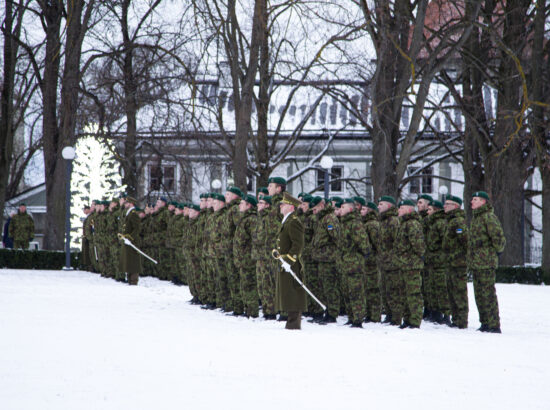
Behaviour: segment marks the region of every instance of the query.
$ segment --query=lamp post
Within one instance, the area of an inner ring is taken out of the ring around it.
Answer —
[[[329,170],[331,170],[333,166],[334,161],[333,160],[330,156],[325,155],[321,157],[320,163],[321,167],[325,170],[324,179],[324,193],[325,201],[328,201],[329,193]]]
[[[70,211],[71,195],[70,184],[72,169],[72,162],[75,157],[75,150],[73,146],[68,146],[62,149],[62,156],[66,161],[66,193],[65,204],[66,210],[65,221],[66,235],[65,248],[66,258],[64,270],[71,270],[70,251],[70,231],[71,227],[70,220]]]
[[[441,199],[444,204],[446,200],[446,196],[448,192],[448,190],[447,186],[443,185],[441,185],[438,190],[440,195],[441,195]]]
[[[218,179],[214,179],[211,184],[211,187],[215,190],[217,191],[218,190],[222,187],[222,184],[220,180]]]

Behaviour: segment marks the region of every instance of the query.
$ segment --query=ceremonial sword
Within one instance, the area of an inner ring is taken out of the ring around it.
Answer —
[[[123,239],[124,244],[129,246],[136,250],[139,253],[151,261],[156,264],[158,264],[158,262],[146,254],[138,248],[127,238],[123,235],[119,233],[118,235],[119,239]]]

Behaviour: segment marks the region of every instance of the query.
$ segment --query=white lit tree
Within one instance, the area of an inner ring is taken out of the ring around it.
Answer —
[[[81,248],[82,224],[85,216],[83,212],[84,205],[91,205],[92,200],[110,199],[125,191],[120,172],[120,165],[107,144],[93,137],[85,137],[78,140],[75,146],[76,156],[73,162],[73,168],[71,176],[71,247],[77,249]]]

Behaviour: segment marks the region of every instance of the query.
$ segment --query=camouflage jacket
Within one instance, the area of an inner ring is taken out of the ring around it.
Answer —
[[[233,261],[236,267],[251,270],[256,268],[256,265],[252,258],[252,233],[255,228],[257,212],[255,208],[251,208],[242,214],[235,232],[233,243]]]
[[[461,209],[455,209],[447,214],[447,220],[448,220],[443,240],[443,250],[446,254],[448,267],[466,267],[466,258],[468,246],[468,231],[465,220],[465,212]]]
[[[277,194],[273,196],[272,197],[272,204],[269,209],[270,209],[270,212],[274,218],[278,219],[279,222],[281,222],[283,218],[283,216],[280,212],[280,206],[279,206],[283,198],[283,194]]]
[[[215,214],[213,208],[208,208],[204,217],[204,223],[202,227],[202,237],[203,253],[202,251],[203,258],[214,258],[215,254],[214,244],[212,240],[214,233],[215,225]]]
[[[319,262],[336,262],[340,257],[340,250],[338,244],[341,238],[341,230],[340,223],[331,206],[328,206],[318,213],[318,217],[314,232],[312,244],[312,259]]]
[[[477,209],[473,210],[473,217],[470,225],[468,241],[468,252],[467,254],[468,268],[475,270],[492,269],[498,267],[498,254],[504,250],[506,242],[503,230],[499,221],[493,211],[493,207],[488,203]]]
[[[399,219],[397,215],[398,212],[396,207],[392,207],[379,215],[379,225],[378,258],[381,270],[392,270],[399,269],[394,258],[394,248],[396,241],[399,228]]]
[[[157,247],[166,247],[167,232],[169,221],[169,216],[170,212],[168,211],[167,207],[163,207],[156,212],[152,214],[151,238],[150,239],[152,246]]]
[[[356,210],[343,216],[340,221],[341,227],[341,239],[338,244],[339,244],[341,253],[341,260],[343,268],[347,270],[351,269],[355,271],[359,269],[357,265],[363,266],[365,257],[369,255],[371,251],[371,247],[368,235],[360,216]]]
[[[312,246],[315,226],[317,221],[317,216],[310,210],[304,213],[300,208],[297,213],[297,217],[301,221],[304,228],[304,245],[302,253],[302,259],[305,261],[312,261]]]
[[[112,210],[114,211],[105,211],[106,214],[105,219],[105,227],[106,241],[110,246],[114,246],[119,247],[120,245],[117,234],[121,231],[118,230],[119,226],[120,209],[118,206]]]
[[[415,212],[401,216],[395,247],[395,252],[394,254],[395,264],[399,269],[406,270],[421,270],[424,266],[423,257],[426,251],[420,216]]]
[[[425,260],[426,264],[433,268],[441,269],[445,267],[447,258],[444,250],[443,249],[443,240],[447,223],[447,216],[443,210],[440,210],[427,217],[425,220],[424,239],[425,239],[426,253]]]
[[[104,246],[105,242],[106,232],[106,211],[97,212],[97,213],[94,219],[94,243],[99,246]]]
[[[424,236],[425,238],[427,234],[427,230],[429,227],[429,217],[427,209],[422,211],[419,211],[418,214],[420,217],[421,222]]]
[[[371,267],[375,267],[377,263],[378,246],[380,238],[378,217],[375,212],[370,212],[365,216],[364,221],[365,227],[371,247],[371,253],[365,258],[366,266]]]
[[[12,217],[9,227],[9,237],[16,241],[30,241],[34,236],[34,222],[31,216],[27,212],[21,213],[18,210],[17,214]]]
[[[200,258],[201,254],[201,249],[199,246],[198,238],[200,237],[199,232],[201,220],[200,217],[202,213],[197,217],[193,219],[189,218],[186,223],[186,230],[184,236],[184,244],[183,246],[187,248],[187,251],[190,257],[195,259]]]
[[[144,247],[149,248],[153,247],[152,238],[153,222],[154,222],[152,214],[146,214],[144,218],[142,219],[141,224],[141,229],[140,236],[142,240],[141,244],[142,243]]]
[[[254,218],[254,229],[252,230],[251,237],[252,246],[251,251],[251,256],[254,261],[257,261],[265,257],[264,253],[265,253],[266,234],[265,231],[265,219],[267,218],[269,209],[262,209],[261,211],[257,212]]]
[[[167,218],[166,242],[166,247],[173,249],[181,247],[182,235],[183,237],[182,227],[183,215],[176,215],[169,211]]]

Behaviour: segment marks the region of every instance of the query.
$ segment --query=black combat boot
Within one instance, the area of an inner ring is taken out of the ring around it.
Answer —
[[[276,315],[274,314],[264,314],[264,319],[267,320],[276,320]]]
[[[381,323],[388,324],[386,323],[390,323],[392,322],[392,318],[391,314],[387,314],[383,322]]]
[[[477,331],[486,332],[487,332],[489,328],[488,325],[484,324],[482,324],[477,330]]]
[[[432,315],[431,320],[432,321],[435,323],[441,324],[443,320],[443,316],[444,316],[441,312],[437,311],[432,311]]]
[[[352,328],[362,328],[362,323],[360,322],[352,322],[351,325]]]
[[[487,328],[486,332],[491,333],[496,333],[500,334],[502,333],[500,327],[496,327],[492,328]]]
[[[336,322],[336,318],[333,317],[329,314],[327,312],[323,319],[320,323],[326,324],[329,323],[334,323]]]
[[[404,321],[399,327],[400,329],[404,329],[409,327],[410,325],[411,324],[407,321]]]
[[[451,325],[451,320],[449,315],[443,315],[438,323],[442,325],[452,326]]]
[[[423,314],[423,319],[425,320],[429,320],[427,319],[431,316],[432,312],[430,309],[425,308]]]

